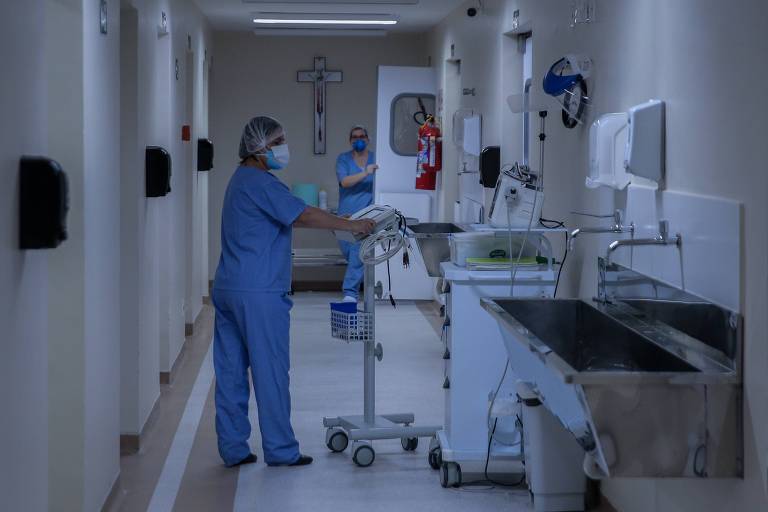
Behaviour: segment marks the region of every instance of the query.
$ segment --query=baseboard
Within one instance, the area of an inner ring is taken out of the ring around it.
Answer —
[[[150,426],[153,425],[157,418],[159,413],[159,405],[160,401],[158,396],[155,400],[154,404],[147,419],[144,423],[139,434],[120,434],[120,455],[131,455],[139,452],[141,447],[141,441]]]
[[[614,507],[606,497],[600,492],[600,504],[597,510],[600,512],[618,512],[618,509]]]
[[[332,281],[320,281],[309,280],[305,281],[294,281],[292,284],[292,291],[297,292],[313,291],[322,292],[337,292],[341,294],[343,285],[342,281],[330,280]]]
[[[160,385],[169,385],[173,383],[177,374],[179,367],[185,356],[187,349],[187,340],[186,338],[169,372],[160,372]]]
[[[117,504],[120,488],[120,475],[119,471],[102,506],[100,510],[103,512],[108,512],[113,509],[117,509],[116,504]]]

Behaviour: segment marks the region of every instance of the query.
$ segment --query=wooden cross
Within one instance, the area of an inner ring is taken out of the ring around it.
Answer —
[[[325,67],[326,57],[315,57],[313,70],[297,72],[297,82],[309,82],[313,83],[314,101],[314,154],[321,155],[326,153],[326,124],[325,120],[326,106],[326,82],[343,82],[343,75],[341,71],[326,71]]]

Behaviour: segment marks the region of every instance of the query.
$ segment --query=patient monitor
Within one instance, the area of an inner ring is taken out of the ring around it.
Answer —
[[[371,205],[353,214],[350,219],[355,220],[366,219],[370,219],[375,222],[375,226],[370,235],[340,231],[334,231],[335,236],[339,240],[355,243],[360,241],[372,235],[386,231],[397,231],[399,227],[399,217],[395,209],[391,207],[382,205]]]

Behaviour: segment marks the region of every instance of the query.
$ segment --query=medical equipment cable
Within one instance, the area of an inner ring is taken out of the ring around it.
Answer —
[[[540,147],[540,170],[538,178],[538,183],[534,183],[534,199],[528,226],[523,239],[515,264],[513,266],[510,258],[511,267],[510,292],[510,296],[514,297],[514,285],[517,269],[520,263],[530,233],[532,229],[536,208],[539,191],[543,189],[544,181],[544,141],[546,140],[545,129],[545,120],[547,115],[547,111],[539,112],[541,120],[541,131],[539,135]],[[488,408],[487,415],[487,423],[490,428],[490,422],[491,412],[497,398],[498,393],[505,379],[510,363],[509,357],[507,359],[505,369],[494,393]],[[486,463],[484,475],[486,480],[498,485],[504,485],[506,484],[494,482],[488,478],[487,469],[490,457],[490,448],[495,435],[496,423],[494,421],[494,427],[489,435],[489,439],[486,457]],[[507,219],[509,238],[509,242],[510,257],[512,253],[512,230],[509,204],[507,204]],[[526,479],[524,474],[522,479],[513,486],[519,486]]]
[[[552,229],[565,228],[565,222],[551,219],[547,219],[542,217],[538,220],[541,226],[547,229]]]
[[[360,259],[364,264],[373,265],[377,265],[391,259],[399,250],[405,246],[405,236],[400,226],[396,230],[388,229],[367,237],[361,242],[359,251]],[[378,244],[387,248],[380,254],[376,256],[375,249]],[[404,223],[404,217],[400,212],[395,211],[400,220],[400,225]]]
[[[539,115],[541,119],[539,139],[540,143],[540,148],[539,175],[536,183],[534,183],[534,198],[530,218],[516,262],[511,268],[510,296],[514,298],[514,286],[516,275],[527,241],[532,229],[539,192],[544,186],[544,143],[546,139],[545,130],[545,124],[547,115],[547,111],[540,111]],[[509,203],[507,206],[507,213],[510,241],[509,240],[510,256],[512,251],[512,230],[509,209]]]
[[[567,258],[569,253],[569,234],[566,230],[565,235],[565,247],[563,257],[560,263],[560,267],[559,267],[554,290],[553,294],[553,298],[556,298],[559,287],[560,280],[563,269]]]
[[[396,308],[396,302],[393,296],[392,291],[391,275],[390,266],[390,262],[388,258],[386,262],[387,271],[388,285],[389,299],[391,304],[393,308]],[[388,252],[391,246],[391,240],[388,244]]]

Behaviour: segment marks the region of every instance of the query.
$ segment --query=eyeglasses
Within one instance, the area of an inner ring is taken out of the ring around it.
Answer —
[[[358,136],[352,136],[351,135],[350,140],[354,141],[355,140],[365,140],[369,138],[365,135],[360,135]]]

